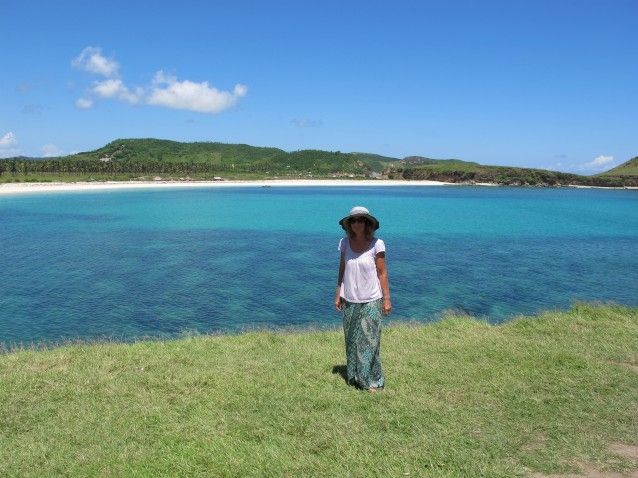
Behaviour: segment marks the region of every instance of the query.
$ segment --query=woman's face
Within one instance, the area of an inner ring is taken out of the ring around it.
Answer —
[[[355,216],[349,220],[350,226],[353,232],[358,235],[365,233],[367,219],[363,217],[357,217]]]

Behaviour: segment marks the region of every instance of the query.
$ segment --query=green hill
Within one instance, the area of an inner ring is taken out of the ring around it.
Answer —
[[[80,180],[87,175],[95,179],[121,179],[144,178],[156,175],[169,178],[187,176],[198,179],[206,179],[216,175],[227,177],[252,179],[283,176],[298,177],[368,176],[376,165],[373,161],[375,155],[356,154],[315,150],[305,150],[289,152],[276,148],[209,142],[186,143],[155,139],[118,139],[99,149],[67,156],[35,160],[20,158],[0,159],[0,177],[3,181],[12,180],[40,180],[42,175],[54,175],[53,180],[66,180],[63,175],[72,176],[73,180]]]
[[[599,176],[613,176],[618,177],[629,176],[633,176],[638,177],[638,157],[635,157],[622,164],[603,173],[600,173]]]
[[[390,165],[401,160],[398,158],[388,157],[380,155],[368,153],[354,152],[353,155],[360,161],[367,165],[370,170],[375,172],[380,173]]]
[[[457,160],[434,160],[434,162],[411,165],[390,167],[386,172],[389,178],[413,180],[430,180],[457,183],[461,182],[470,183],[490,183],[519,186],[554,186],[577,185],[611,187],[638,186],[638,178],[615,176],[584,176],[541,169],[500,166],[489,166],[476,163]]]
[[[257,147],[244,144],[229,144],[213,142],[202,142],[186,143],[154,139],[118,139],[99,149],[91,152],[78,154],[69,158],[76,160],[99,159],[111,161],[176,163],[208,165],[212,169],[220,172],[229,170],[283,173],[287,172],[319,174],[338,173],[364,174],[369,168],[354,155],[318,150],[304,150],[289,152],[276,148],[266,147]]]
[[[386,172],[394,168],[408,168],[426,165],[438,165],[445,164],[462,166],[469,164],[478,166],[478,163],[473,163],[456,159],[436,159],[420,156],[409,156],[402,159],[377,155],[368,153],[352,153],[359,159],[369,166],[374,172]]]
[[[72,156],[73,159],[81,160],[88,159],[103,159],[131,161],[147,161],[211,163],[226,166],[249,166],[260,169],[306,171],[318,173],[339,172],[362,174],[372,171],[380,172],[389,164],[400,160],[399,159],[366,153],[346,153],[317,150],[303,150],[288,152],[281,149],[269,147],[257,147],[244,144],[230,144],[214,142],[201,142],[187,143],[154,139],[118,139],[97,150]]]
[[[261,179],[285,177],[292,178],[374,177],[396,179],[473,183],[482,182],[509,185],[558,186],[565,185],[613,186],[638,186],[638,157],[601,175],[587,176],[538,169],[483,165],[456,159],[436,159],[420,156],[409,156],[401,159],[363,152],[343,153],[339,151],[305,150],[289,152],[276,148],[214,142],[198,142],[188,143],[148,138],[144,139],[118,139],[96,150],[56,158],[11,158],[0,161],[0,182],[17,181],[67,181],[148,179],[158,176],[164,179],[210,179],[216,176],[232,179]]]
[[[225,164],[242,163],[248,163],[266,160],[282,154],[287,154],[283,150],[276,148],[258,147],[242,144],[228,144],[213,142],[198,142],[188,143],[148,138],[150,139],[117,139],[94,151],[80,153],[65,157],[77,160],[89,160],[106,159],[120,161],[151,161],[204,163],[208,162]]]
[[[427,157],[417,156],[409,156],[400,161],[400,165],[409,166],[416,166],[414,167],[429,165],[460,165],[458,166],[470,165],[479,166],[479,164],[474,162],[469,162],[457,159],[435,159]]]

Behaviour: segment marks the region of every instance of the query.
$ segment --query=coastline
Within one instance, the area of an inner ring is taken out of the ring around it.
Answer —
[[[450,183],[435,181],[375,180],[308,180],[304,179],[288,180],[272,179],[274,180],[238,180],[216,181],[120,181],[90,182],[12,183],[0,184],[0,195],[8,195],[30,193],[66,192],[81,191],[94,191],[128,189],[188,188],[200,188],[213,187],[217,188],[234,187],[313,187],[322,186],[326,187],[389,186],[437,186],[460,185],[456,183]],[[480,185],[492,185],[490,184],[476,184]]]
[[[265,180],[235,180],[213,181],[174,181],[170,180],[152,181],[104,181],[82,182],[34,182],[0,183],[0,196],[39,193],[102,191],[129,189],[191,188],[206,188],[210,187],[219,188],[248,187],[364,187],[379,186],[383,187],[412,186],[426,187],[437,186],[476,186],[499,187],[504,185],[493,183],[459,183],[424,180],[355,180],[323,179],[267,179]],[[595,189],[621,189],[638,190],[638,187],[612,187],[573,185],[567,185],[561,187]]]

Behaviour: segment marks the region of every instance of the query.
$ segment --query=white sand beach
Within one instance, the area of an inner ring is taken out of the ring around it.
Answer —
[[[240,180],[206,181],[126,181],[85,182],[7,183],[0,184],[0,196],[35,193],[70,192],[134,189],[183,188],[192,188],[213,187],[217,188],[232,187],[313,187],[317,186],[330,187],[354,187],[417,186],[421,187],[434,186],[480,186],[499,187],[500,185],[492,183],[454,183],[424,180],[378,180],[300,179],[273,179],[271,180]],[[638,189],[637,187],[609,187],[570,185],[565,187],[580,188],[607,189]]]
[[[0,195],[80,191],[93,191],[127,189],[187,188],[218,187],[289,187],[338,186],[349,187],[390,186],[444,186],[457,184],[434,181],[376,180],[283,180],[278,179],[274,180],[239,180],[217,181],[119,181],[97,182],[75,182],[65,183],[61,182],[41,183],[10,183],[0,184]]]

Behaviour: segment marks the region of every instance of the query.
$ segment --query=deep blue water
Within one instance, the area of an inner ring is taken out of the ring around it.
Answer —
[[[59,342],[71,339],[113,338],[123,340],[152,336],[178,336],[184,333],[231,332],[251,327],[300,325],[337,326],[341,318],[332,308],[338,264],[337,245],[342,232],[337,222],[354,205],[366,205],[382,223],[377,235],[385,240],[394,311],[392,320],[436,320],[445,309],[462,310],[494,322],[547,309],[567,309],[574,300],[611,301],[638,307],[638,191],[616,190],[464,187],[270,187],[245,187],[38,194],[0,197],[0,345]]]

